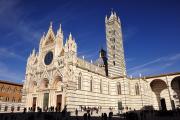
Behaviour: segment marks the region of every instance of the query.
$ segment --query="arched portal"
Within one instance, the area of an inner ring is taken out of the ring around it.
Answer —
[[[173,98],[177,107],[180,107],[180,76],[176,77],[171,81],[171,88],[173,89],[174,93],[173,94]]]
[[[57,75],[54,79],[53,88],[57,90],[61,90],[62,89],[61,86],[62,81],[62,77],[58,76]]]
[[[37,88],[37,82],[35,81],[31,81],[30,87],[29,87],[31,92],[36,92]],[[32,111],[34,111],[34,113],[36,109],[37,97],[33,97],[32,102]]]
[[[154,101],[153,105],[156,109],[165,110],[166,110],[166,106],[167,100],[165,100],[169,98],[167,98],[168,94],[167,85],[163,80],[159,79],[157,79],[153,80],[150,84],[150,86],[154,94],[153,93],[154,97]]]
[[[57,93],[56,96],[56,105],[57,111],[61,111],[62,107],[62,94],[63,90],[62,85],[62,77],[60,76],[56,76],[54,79],[53,87]]]
[[[43,111],[47,111],[49,102],[49,92],[45,91],[47,92],[43,92]],[[47,90],[48,88],[49,90],[49,80],[46,78],[42,79],[42,80],[40,84],[40,89],[43,91]],[[37,100],[34,98],[33,98],[33,99]]]

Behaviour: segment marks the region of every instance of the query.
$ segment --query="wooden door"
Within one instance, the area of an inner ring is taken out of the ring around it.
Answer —
[[[57,95],[57,102],[56,106],[58,111],[61,111],[62,99],[62,95]]]
[[[33,97],[32,109],[35,113],[36,106],[36,103],[37,97]]]

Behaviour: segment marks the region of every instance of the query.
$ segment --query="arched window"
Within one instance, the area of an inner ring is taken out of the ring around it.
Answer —
[[[78,81],[78,89],[81,90],[81,84],[82,80],[81,82],[82,76],[81,72],[80,74],[79,72]]]
[[[11,88],[9,87],[7,91],[7,92],[11,93]]]
[[[121,85],[119,81],[117,84],[117,91],[118,95],[121,95]]]
[[[6,102],[10,101],[9,100],[9,97],[6,97]]]
[[[110,86],[108,81],[108,94],[110,94]]]
[[[93,80],[92,76],[91,75],[90,84],[90,90],[92,93],[93,87],[93,82],[92,84]]]
[[[135,87],[135,91],[136,95],[139,95],[140,94],[139,87],[138,83],[136,83]]]
[[[102,80],[100,80],[100,93],[102,93]]]
[[[12,101],[13,102],[15,102],[15,98],[13,96]]]

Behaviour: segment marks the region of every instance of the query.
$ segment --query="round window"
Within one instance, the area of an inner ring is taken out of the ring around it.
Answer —
[[[46,65],[52,64],[51,63],[53,59],[53,52],[51,51],[49,52],[45,55],[44,62]]]

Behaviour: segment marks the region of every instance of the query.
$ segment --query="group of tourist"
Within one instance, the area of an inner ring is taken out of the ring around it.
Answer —
[[[89,107],[84,106],[80,106],[80,111],[82,111],[80,112],[89,110],[92,111],[97,111],[95,112],[101,111],[102,107],[101,106],[95,107],[91,107],[87,106]]]
[[[56,107],[53,106],[49,107],[44,107],[43,111],[46,112],[61,112],[61,107],[60,106]],[[36,108],[34,107],[30,107],[29,106],[28,111],[27,110],[27,108],[24,108],[23,112],[26,113],[24,112],[35,112],[36,110]],[[42,112],[42,108],[38,106],[37,108],[37,112]],[[66,107],[66,105],[62,111],[63,113],[63,110],[68,109]]]
[[[111,120],[113,115],[113,112],[109,112],[109,113],[108,117],[106,113],[102,113],[101,117],[102,119],[100,120]],[[85,120],[91,120],[91,115],[93,114],[89,112],[91,111],[86,111],[88,112],[84,113],[83,118]],[[76,111],[76,118],[78,116],[77,113],[77,108]]]
[[[56,107],[53,106],[47,107],[48,106],[44,107],[43,111],[46,112],[61,112],[61,107],[60,106]],[[29,107],[28,110],[28,112],[35,112],[36,110],[36,108],[34,107]],[[38,106],[37,108],[37,112],[42,112],[42,108]],[[24,108],[25,113],[26,112],[26,108]]]

